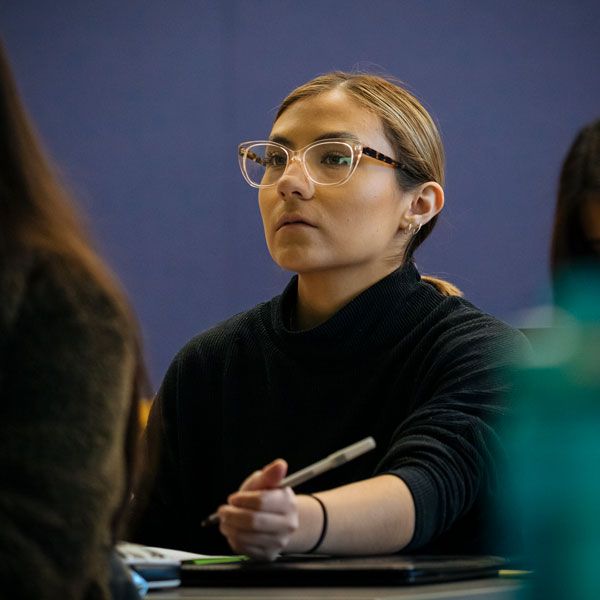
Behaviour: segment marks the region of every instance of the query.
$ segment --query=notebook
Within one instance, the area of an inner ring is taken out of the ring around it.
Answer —
[[[287,555],[271,563],[247,561],[224,564],[195,564],[183,562],[181,569],[182,585],[215,587],[220,586],[356,586],[365,585],[372,586],[407,585],[496,576],[507,563],[505,559],[493,556],[414,556],[390,555],[359,557],[332,557],[308,555]]]

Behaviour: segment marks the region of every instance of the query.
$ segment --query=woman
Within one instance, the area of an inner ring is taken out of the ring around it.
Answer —
[[[443,148],[433,121],[418,101],[398,85],[376,76],[335,73],[317,78],[293,91],[280,106],[268,141],[243,143],[239,150],[242,172],[249,183],[257,189],[268,249],[278,266],[297,272],[283,294],[196,337],[176,357],[165,378],[150,417],[147,439],[155,479],[139,524],[137,538],[147,543],[212,552],[233,551],[269,561],[282,552],[353,554],[415,551],[447,553],[501,551],[484,516],[496,494],[496,479],[501,453],[493,422],[504,412],[496,397],[504,388],[503,369],[522,340],[518,333],[462,300],[448,283],[420,278],[411,256],[431,231],[443,204]],[[370,434],[377,440],[377,450],[295,489],[275,489],[288,470],[292,472]],[[202,529],[199,523],[219,505],[220,531]]]
[[[84,236],[78,218],[38,142],[22,106],[3,51],[0,46],[0,473],[0,582],[10,598],[103,599],[111,596],[131,597],[130,583],[116,581],[118,567],[110,555],[131,490],[136,441],[138,399],[143,372],[136,323],[122,292]]]
[[[596,261],[600,255],[600,119],[583,127],[573,142],[563,163],[560,176],[558,197],[555,214],[551,251],[551,268],[554,279],[565,268],[582,261]]]
[[[506,487],[514,491],[506,501],[515,522],[523,523],[523,562],[537,574],[530,598],[600,598],[600,583],[594,561],[584,559],[600,555],[600,482],[598,475],[600,412],[600,371],[598,367],[600,352],[600,119],[579,130],[562,164],[551,246],[551,270],[555,308],[552,327],[533,329],[531,337],[533,351],[515,373],[511,401],[515,407],[515,417],[506,432],[510,454],[518,458],[506,481]],[[579,558],[565,561],[565,556]]]

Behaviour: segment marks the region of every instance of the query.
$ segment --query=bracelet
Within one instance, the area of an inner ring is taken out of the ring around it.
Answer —
[[[323,523],[321,533],[316,543],[312,548],[307,551],[307,553],[312,553],[316,551],[322,543],[326,535],[328,522],[327,511],[325,506],[321,499],[311,494],[308,494],[313,498],[319,503],[322,509],[323,515]]]

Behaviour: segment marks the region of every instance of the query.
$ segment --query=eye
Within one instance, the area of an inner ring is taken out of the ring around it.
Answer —
[[[351,165],[351,157],[339,152],[331,151],[324,153],[321,159],[321,163],[328,166],[344,166],[346,167]]]
[[[287,162],[287,158],[286,154],[280,151],[272,151],[268,152],[265,158],[266,167],[275,168],[280,168],[285,167]]]

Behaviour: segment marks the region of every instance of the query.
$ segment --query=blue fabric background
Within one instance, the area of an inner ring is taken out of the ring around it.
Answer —
[[[194,334],[279,292],[290,276],[272,263],[264,243],[255,190],[246,185],[237,169],[236,143],[267,136],[277,105],[291,89],[318,74],[335,69],[366,69],[387,72],[405,81],[432,112],[440,126],[447,153],[447,206],[433,235],[416,257],[422,272],[440,275],[457,284],[475,304],[503,319],[518,322],[517,311],[549,299],[547,257],[558,170],[577,128],[600,115],[600,4],[595,0],[424,0],[420,1],[380,0],[125,0],[82,1],[10,0],[0,5],[0,27],[24,98],[44,138],[87,213],[100,247],[127,287],[143,325],[154,384],[158,384],[174,353]]]

